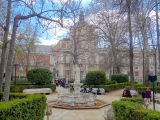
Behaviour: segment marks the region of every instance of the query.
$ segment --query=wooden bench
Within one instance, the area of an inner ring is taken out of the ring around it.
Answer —
[[[49,88],[36,88],[34,89],[25,89],[24,88],[23,93],[30,94],[38,94],[42,93],[47,94],[48,92],[48,94],[52,93],[52,90]]]

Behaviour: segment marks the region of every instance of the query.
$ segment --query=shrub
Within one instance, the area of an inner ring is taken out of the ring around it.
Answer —
[[[106,80],[106,77],[105,72],[97,70],[98,71],[91,71],[87,73],[86,77],[85,81],[86,79],[86,84],[89,85],[100,85],[105,84]]]
[[[118,82],[113,80],[113,81],[106,80],[106,84],[105,82],[106,85],[115,84]]]
[[[45,68],[34,68],[36,69],[29,70],[27,73],[27,78],[29,82],[37,84],[48,84],[52,82],[52,72],[49,70]]]
[[[129,79],[128,75],[124,74],[113,74],[111,77],[111,81],[117,81],[118,83],[127,82],[129,81]]]
[[[10,101],[1,101],[0,103],[0,120],[43,120],[45,115],[46,103],[46,96],[41,94],[29,94],[31,95],[23,94],[16,94],[11,93],[10,96]],[[3,96],[2,95],[3,93],[1,93],[0,96]],[[0,99],[0,100],[3,98],[1,97]]]
[[[126,100],[128,99],[124,100],[121,100],[112,102],[112,106],[114,111],[115,118],[118,120],[160,120],[160,115],[158,111],[150,110],[151,109],[146,109],[140,104],[139,103],[139,102],[144,100],[140,99],[135,99],[137,100],[130,99]]]

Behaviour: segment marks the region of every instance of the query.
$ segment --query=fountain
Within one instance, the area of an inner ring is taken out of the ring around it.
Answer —
[[[74,107],[77,106],[84,106],[86,107],[95,105],[97,103],[96,100],[96,94],[88,93],[82,93],[80,92],[81,86],[84,84],[80,83],[80,69],[76,64],[74,67],[75,78],[75,82],[70,85],[73,85],[74,89],[74,91],[69,93],[66,93],[58,94],[58,99],[57,104],[58,106],[67,105]]]

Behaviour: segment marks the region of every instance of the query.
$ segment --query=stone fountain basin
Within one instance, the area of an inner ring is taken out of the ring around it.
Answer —
[[[83,104],[76,104],[75,106],[71,106],[67,104],[59,105],[57,104],[58,100],[49,101],[48,103],[49,105],[50,106],[54,108],[67,109],[71,110],[80,109],[99,109],[106,106],[110,105],[111,104],[102,100],[97,99],[95,100],[97,104],[90,106],[86,106]]]
[[[86,106],[94,106],[92,105],[96,104],[95,98],[96,100],[96,94],[88,93],[72,92],[74,93],[66,93],[58,94],[58,98],[57,105],[61,106],[62,105],[66,104],[71,106],[73,107],[78,104],[80,104],[78,105],[82,104]]]

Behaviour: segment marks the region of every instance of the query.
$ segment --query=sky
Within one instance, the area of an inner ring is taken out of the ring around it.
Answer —
[[[39,38],[40,42],[40,44],[45,45],[53,45],[57,43],[58,43],[59,40],[61,40],[67,36],[68,36],[68,31],[69,33],[68,29],[62,28],[59,26],[54,25],[52,26],[56,26],[56,28],[48,30],[47,32],[47,36],[46,33]],[[82,7],[86,8],[91,0],[82,0]],[[63,21],[65,25],[69,26],[69,19],[68,21],[67,19]],[[65,1],[67,0],[63,0]]]

